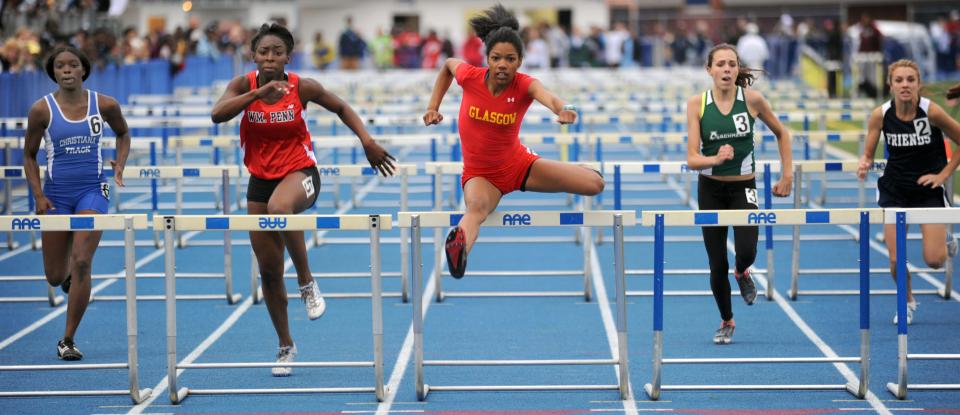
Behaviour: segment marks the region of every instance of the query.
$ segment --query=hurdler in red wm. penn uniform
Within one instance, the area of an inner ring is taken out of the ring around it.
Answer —
[[[462,186],[473,177],[482,177],[488,180],[504,194],[520,189],[531,165],[539,156],[520,142],[519,135],[522,120],[533,100],[528,91],[534,78],[518,72],[511,85],[495,97],[491,94],[485,82],[488,69],[460,63],[456,71],[456,80],[463,89],[463,94],[458,121],[464,164]]]
[[[270,105],[262,100],[255,100],[246,108],[241,121],[240,131],[241,145],[244,150],[244,162],[252,176],[267,180],[276,180],[284,178],[288,173],[316,165],[311,138],[303,117],[304,110],[299,94],[299,76],[293,73],[287,73],[290,92],[277,102]],[[250,90],[257,90],[257,72],[253,71],[245,75],[250,83]]]

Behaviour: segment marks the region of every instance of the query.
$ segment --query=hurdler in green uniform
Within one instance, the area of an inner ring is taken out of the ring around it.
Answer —
[[[736,97],[731,111],[725,115],[718,109],[711,90],[705,91],[701,97],[700,121],[701,151],[704,156],[715,156],[722,145],[728,144],[733,147],[733,159],[727,160],[718,166],[704,169],[700,173],[710,176],[734,176],[751,174],[755,172],[754,147],[754,119],[748,110],[742,87],[737,86]]]
[[[790,194],[792,183],[790,134],[779,121],[768,103],[759,92],[746,88],[755,79],[752,70],[742,66],[734,46],[722,43],[711,49],[708,55],[706,70],[713,80],[710,90],[687,99],[687,127],[688,131],[687,164],[689,169],[700,171],[697,188],[697,203],[700,210],[750,210],[759,208],[755,175],[754,144],[754,123],[756,118],[764,122],[777,138],[781,165],[785,166],[779,179],[770,190],[774,196],[785,197]],[[710,285],[722,319],[720,327],[714,334],[713,341],[717,344],[731,344],[735,326],[731,297],[728,255],[728,226],[704,226],[701,230],[710,266]],[[754,302],[757,292],[750,269],[756,258],[758,231],[757,226],[733,226],[735,256],[734,275],[742,297],[748,305]]]

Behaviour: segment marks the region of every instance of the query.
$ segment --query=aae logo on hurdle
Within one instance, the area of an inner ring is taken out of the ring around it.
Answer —
[[[260,229],[285,229],[287,225],[287,218],[273,218],[263,217],[259,219],[259,225]]]
[[[159,178],[160,176],[160,171],[161,170],[153,168],[155,169],[144,168],[139,170],[139,177],[144,178]]]
[[[340,176],[341,174],[340,168],[336,167],[328,168],[329,167],[325,167],[321,168],[318,168],[319,174],[321,176]]]
[[[531,225],[531,216],[528,214],[504,214],[502,220],[502,225],[507,226],[520,226],[524,225],[528,226]]]
[[[748,215],[747,222],[751,224],[777,224],[777,219],[776,214],[772,212],[753,212]]]
[[[14,218],[11,222],[11,230],[40,230],[40,219],[36,218]]]

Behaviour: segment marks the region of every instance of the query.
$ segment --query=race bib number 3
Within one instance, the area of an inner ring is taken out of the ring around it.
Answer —
[[[741,134],[748,133],[750,130],[749,118],[746,112],[735,114],[732,117],[735,125],[737,134]]]

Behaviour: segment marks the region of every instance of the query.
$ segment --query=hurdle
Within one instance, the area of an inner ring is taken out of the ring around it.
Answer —
[[[401,267],[400,271],[388,272],[381,271],[381,276],[385,278],[392,277],[400,277],[401,292],[397,293],[387,292],[381,294],[386,297],[400,296],[402,302],[406,303],[409,299],[408,282],[409,278],[407,270],[409,258],[409,246],[405,242],[409,236],[409,229],[401,229],[401,237],[398,242],[400,246],[400,256]],[[378,172],[368,165],[317,165],[322,177],[378,177]],[[396,172],[401,181],[400,211],[405,210],[409,207],[409,176],[417,174],[419,168],[414,164],[398,164]],[[311,275],[315,278],[331,279],[336,278],[365,278],[371,275],[367,272],[315,272]],[[255,305],[262,300],[256,278],[259,273],[256,257],[252,255],[251,266],[251,289]],[[354,244],[369,244],[369,239],[348,237],[346,238],[324,238],[323,242],[330,242]],[[363,298],[371,296],[366,293],[325,293],[325,297],[336,298]],[[321,246],[321,241],[318,232],[311,232],[314,246]],[[285,273],[284,278],[296,278],[296,273]],[[351,198],[358,201],[355,196]],[[380,241],[384,244],[390,242]]]
[[[800,245],[799,226],[793,226],[791,266],[791,283],[787,296],[792,300],[796,300],[800,294],[813,295],[859,295],[859,290],[800,290],[799,285],[800,275],[850,275],[859,273],[859,269],[851,268],[840,268],[800,269]],[[818,161],[796,161],[794,169],[795,189],[793,203],[793,208],[798,209],[802,206],[799,188],[804,173],[811,173],[842,172],[855,173],[860,165],[858,160]],[[938,295],[946,299],[949,298],[953,277],[952,263],[948,262],[943,270],[928,268],[913,268],[913,272],[930,272],[943,273],[947,290],[941,291],[934,289],[915,289],[913,294],[922,295]],[[875,172],[883,171],[886,166],[886,160],[875,160],[870,171]],[[871,290],[870,295],[891,295],[896,294],[896,289],[891,290]],[[871,269],[871,274],[889,274],[889,268],[879,267]],[[849,231],[855,240],[864,237],[870,239],[872,235],[862,235]]]
[[[190,395],[237,394],[318,393],[354,393],[373,392],[379,402],[384,397],[383,372],[383,320],[380,243],[381,230],[390,230],[393,224],[389,215],[228,215],[200,216],[180,215],[176,216],[154,216],[154,228],[164,229],[165,248],[167,361],[170,402],[177,405]],[[178,364],[176,346],[177,329],[176,312],[176,262],[173,242],[175,231],[271,231],[279,228],[285,230],[370,230],[370,257],[373,357],[373,361],[296,362],[280,364],[273,362],[220,363],[200,363]],[[184,387],[178,389],[177,378],[177,369],[271,368],[269,367],[372,367],[374,371],[374,387],[243,389],[191,389]]]
[[[908,390],[960,390],[960,383],[952,384],[908,384],[908,360],[931,360],[935,361],[952,360],[960,360],[960,353],[944,354],[908,353],[907,294],[907,278],[898,277],[897,281],[898,349],[898,373],[896,382],[887,383],[887,389],[898,399],[907,399]],[[895,208],[885,210],[885,223],[892,223],[896,225],[896,264],[898,276],[904,276],[908,273],[907,256],[907,224],[953,224],[960,223],[960,208],[913,208],[909,209]],[[948,257],[948,261],[954,260]],[[951,288],[947,287],[948,293]]]
[[[538,242],[545,243],[558,243],[573,242],[581,244],[583,255],[583,270],[555,270],[523,271],[523,275],[533,277],[560,276],[583,277],[584,288],[582,292],[560,291],[497,293],[493,292],[447,292],[442,289],[441,277],[434,280],[435,302],[442,302],[445,297],[545,296],[583,296],[586,302],[592,301],[592,293],[590,281],[591,273],[589,264],[590,244],[580,242],[592,239],[591,227],[584,226],[575,230],[574,238],[556,237],[549,238],[539,237],[515,237],[483,238],[477,242],[524,243]],[[459,162],[427,162],[424,167],[425,173],[435,175],[434,194],[434,211],[442,211],[443,207],[442,175],[462,174],[463,164]],[[437,253],[434,257],[434,265],[437,270],[442,269],[442,227],[436,226],[434,230],[433,237]],[[474,277],[499,277],[517,275],[516,271],[473,270],[470,275]],[[581,199],[581,210],[585,212],[591,211],[592,198],[584,196]],[[594,163],[582,162],[576,164],[588,167],[600,166]],[[512,218],[505,218],[504,223],[513,223]],[[454,185],[459,189],[459,181],[454,181]],[[453,221],[448,227],[456,226],[457,222]],[[564,204],[555,202],[547,205],[560,205]]]
[[[127,176],[126,180],[150,179],[152,183],[152,212],[155,217],[159,214],[158,203],[158,189],[155,180],[169,178],[179,181],[186,177],[209,178],[221,178],[224,189],[224,212],[229,215],[228,190],[230,185],[229,176],[238,174],[237,166],[203,166],[187,167],[165,166],[129,166],[128,170],[139,174]],[[230,232],[224,232],[224,239],[206,244],[196,241],[197,245],[224,246],[225,270],[224,274],[198,273],[181,274],[180,277],[205,279],[224,278],[225,294],[201,294],[181,295],[177,299],[186,300],[207,300],[225,298],[229,304],[236,304],[243,295],[234,292],[231,266],[231,256],[232,244]],[[19,167],[0,167],[0,173],[5,177],[23,177],[23,168]],[[39,298],[27,297],[32,301],[48,301],[52,307],[58,305],[60,300],[55,295],[53,288],[48,286],[48,298]],[[44,276],[15,276],[13,277],[0,277],[0,281],[23,281],[36,280],[45,281]],[[125,296],[92,296],[93,301],[123,301]],[[165,300],[164,296],[137,295],[136,300]],[[137,278],[162,278],[164,273],[140,273]],[[160,249],[159,229],[152,232],[154,240],[153,245]],[[106,166],[103,171],[106,178],[113,178],[113,170]],[[93,275],[91,279],[112,279],[109,275]],[[101,246],[115,246],[114,241],[103,240]],[[186,241],[178,234],[178,246],[183,247]],[[34,249],[38,248],[37,240],[31,231]],[[179,204],[175,207],[178,213],[182,212],[183,206]],[[42,216],[25,216],[28,221]],[[41,175],[45,174],[45,167],[40,167]],[[178,191],[177,197],[181,201],[182,196]],[[122,241],[122,246],[126,247],[126,241]],[[29,301],[19,298],[15,301]],[[6,301],[3,297],[0,302]]]
[[[7,371],[93,370],[112,369],[127,369],[129,388],[116,390],[18,391],[0,391],[0,397],[67,396],[96,395],[129,395],[135,404],[142,402],[152,394],[151,388],[140,389],[138,371],[138,329],[136,299],[136,291],[134,231],[140,229],[147,229],[147,219],[145,215],[60,215],[56,216],[22,217],[16,216],[0,216],[0,230],[9,231],[37,230],[42,231],[123,231],[125,240],[124,265],[127,341],[127,361],[122,363],[34,365],[0,366],[0,372]]]
[[[664,390],[845,390],[862,400],[866,395],[869,376],[869,243],[866,237],[870,233],[870,224],[883,224],[882,209],[844,209],[822,210],[782,209],[778,210],[661,211],[645,211],[642,219],[641,226],[654,227],[655,236],[654,257],[653,367],[651,383],[644,385],[644,390],[651,399],[658,400]],[[778,225],[806,225],[859,224],[860,234],[860,355],[855,357],[729,358],[663,358],[663,306],[664,244],[665,226],[741,226],[754,225],[759,223]],[[663,385],[661,379],[664,364],[735,364],[739,363],[753,364],[796,363],[860,363],[860,376],[857,384],[809,385]]]
[[[534,211],[530,212],[492,212],[482,226],[486,227],[611,227],[614,235],[614,263],[617,298],[617,327],[618,349],[617,356],[611,359],[518,360],[424,360],[423,327],[423,258],[421,234],[423,228],[447,228],[458,223],[463,214],[454,212],[398,212],[398,227],[411,229],[411,263],[413,278],[413,314],[416,393],[419,401],[424,401],[430,391],[494,391],[503,390],[516,391],[539,390],[618,390],[622,399],[628,399],[629,393],[623,234],[623,227],[636,225],[636,213],[632,211],[599,211],[577,212]],[[518,365],[532,366],[555,365],[616,365],[618,369],[618,384],[612,385],[511,385],[461,386],[429,385],[425,383],[423,366],[513,366]],[[511,218],[520,218],[519,223]],[[439,239],[435,243],[439,248]],[[436,267],[439,273],[442,268]]]

